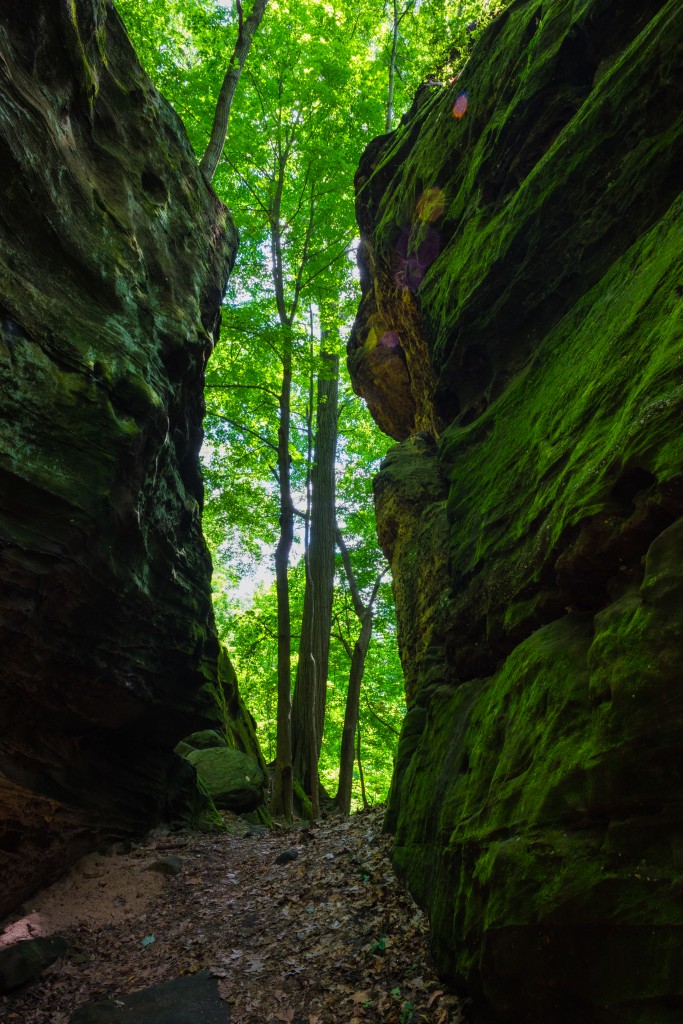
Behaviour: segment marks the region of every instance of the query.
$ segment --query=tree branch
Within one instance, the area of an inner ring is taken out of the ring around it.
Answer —
[[[205,391],[210,390],[227,390],[238,389],[257,390],[267,394],[277,400],[279,400],[279,394],[261,385],[251,384],[213,384],[207,383],[205,386]]]
[[[368,700],[364,697],[364,704],[369,714],[377,720],[382,726],[398,737],[401,733],[391,725],[383,720],[374,710],[370,705]]]
[[[231,107],[240,77],[255,33],[262,19],[268,0],[255,0],[247,19],[243,22],[243,14],[240,0],[236,0],[239,20],[237,40],[223,81],[217,103],[209,142],[199,165],[207,181],[211,183],[225,144]]]
[[[345,572],[349,585],[353,606],[358,619],[362,621],[366,611],[366,608],[362,601],[356,579],[352,569],[349,553],[338,525],[335,524],[335,539],[341,555]]]
[[[313,280],[336,263],[340,258],[346,254],[347,249],[346,244],[343,249],[330,261],[316,271],[307,278],[304,283],[304,288],[308,287]]]
[[[332,631],[330,635],[340,641],[344,648],[346,653],[350,660],[351,660],[353,656],[353,652],[351,646],[341,632],[341,629],[337,632]],[[336,616],[338,625],[339,625],[338,615]]]
[[[310,241],[313,231],[315,212],[315,196],[313,186],[311,186],[311,193],[309,219],[305,236],[303,250],[297,274],[295,285],[291,311],[291,322],[295,317],[301,292],[303,272],[307,261]]]
[[[258,439],[262,445],[269,448],[274,451],[278,451],[277,446],[272,443],[257,432],[248,427],[243,424],[239,424],[224,415],[208,410],[207,414],[228,424],[238,431],[246,433]]]
[[[268,216],[270,216],[269,206],[264,202],[248,180],[243,176],[239,170],[228,157],[225,157],[226,162],[230,167],[238,176],[256,200],[257,203],[264,213]]]

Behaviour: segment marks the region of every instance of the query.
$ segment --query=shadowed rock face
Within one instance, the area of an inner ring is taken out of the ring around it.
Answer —
[[[678,3],[557,2],[513,3],[484,33],[460,79],[444,88],[423,88],[399,130],[374,142],[363,156],[356,181],[364,295],[349,350],[350,371],[381,427],[402,443],[391,451],[375,484],[380,539],[392,563],[409,706],[388,811],[397,865],[429,913],[438,964],[502,1022],[669,1024],[683,1013],[682,931],[683,765],[681,761],[683,632],[683,393],[681,308],[683,131],[680,63],[683,11]]]
[[[0,639],[2,682],[0,689],[0,798],[1,914],[93,840],[94,833],[138,830],[167,817],[201,821],[213,812],[196,788],[193,768],[171,751],[178,738],[196,729],[218,726],[246,749],[254,742],[229,664],[218,648],[210,602],[210,560],[200,531],[202,487],[199,471],[204,368],[217,334],[222,296],[238,239],[229,217],[201,176],[181,123],[141,70],[110,0],[82,0],[75,4],[25,0],[0,10]]]

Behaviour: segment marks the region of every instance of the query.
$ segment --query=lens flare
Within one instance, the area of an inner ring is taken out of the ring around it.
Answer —
[[[381,336],[380,343],[387,348],[394,349],[398,347],[400,343],[398,334],[395,330],[388,330]]]
[[[467,94],[464,92],[458,95],[455,102],[452,113],[454,118],[461,119],[466,113],[468,105],[468,99]]]

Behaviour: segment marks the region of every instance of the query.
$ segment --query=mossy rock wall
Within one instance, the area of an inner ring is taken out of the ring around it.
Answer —
[[[349,368],[380,426],[402,444],[390,452],[375,485],[380,539],[392,564],[409,709],[399,749],[387,820],[395,834],[394,861],[429,914],[439,968],[475,997],[474,1017],[520,1024],[672,1024],[683,1015],[683,901],[683,768],[681,764],[683,632],[683,334],[681,319],[683,134],[681,60],[683,10],[679,3],[539,2],[512,3],[486,30],[459,79],[443,87],[423,87],[397,131],[374,142],[364,154],[356,181],[364,295],[349,349]]]
[[[204,368],[217,334],[222,296],[238,242],[232,221],[201,175],[180,121],[142,71],[111,0],[26,0],[4,5],[0,16],[0,649],[2,653],[0,700],[0,916],[104,834],[125,834],[170,818],[210,825],[216,815],[187,761],[172,752],[177,740],[196,729],[219,728],[232,744],[258,756],[251,720],[239,702],[234,672],[218,644],[211,609],[209,556],[201,532],[202,484],[197,460],[202,434]]]

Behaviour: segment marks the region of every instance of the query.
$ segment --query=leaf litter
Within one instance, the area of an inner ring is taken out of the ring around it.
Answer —
[[[97,861],[105,886],[99,891],[104,905],[109,884],[116,893],[108,921],[94,911],[91,892],[80,907],[72,879],[68,897],[71,914],[59,931],[70,943],[69,954],[50,968],[39,982],[0,1000],[0,1021],[16,1024],[66,1024],[74,1010],[93,1000],[116,997],[182,975],[210,969],[218,979],[220,994],[230,1005],[233,1024],[465,1024],[463,1004],[438,978],[428,951],[428,920],[396,878],[389,857],[391,839],[382,830],[382,807],[352,815],[259,832],[234,815],[223,814],[229,832],[219,835],[153,832],[131,850],[125,847]],[[177,875],[135,874],[131,862],[143,872],[169,852],[181,858]],[[124,914],[126,877],[138,898],[141,876],[150,881],[147,905],[134,902]],[[275,863],[285,850],[298,855]]]

